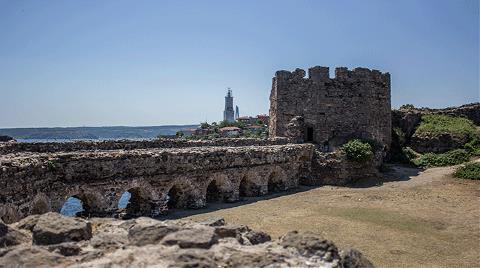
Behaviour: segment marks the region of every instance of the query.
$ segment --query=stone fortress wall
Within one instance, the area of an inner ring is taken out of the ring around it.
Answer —
[[[65,201],[70,197],[81,199],[85,216],[110,216],[120,214],[130,216],[155,216],[174,208],[201,208],[214,201],[235,202],[245,196],[261,196],[269,193],[291,189],[303,185],[344,185],[356,179],[375,175],[384,155],[382,150],[376,152],[374,161],[359,164],[350,160],[335,148],[352,138],[364,138],[376,140],[386,150],[390,145],[390,75],[361,68],[350,71],[345,68],[336,68],[336,78],[330,80],[327,67],[314,67],[309,70],[309,79],[304,78],[305,72],[298,69],[294,72],[279,71],[273,80],[270,116],[270,139],[219,139],[211,141],[193,141],[174,139],[163,139],[148,141],[120,141],[53,143],[23,143],[9,142],[0,144],[0,218],[5,222],[12,222],[28,215],[60,210]],[[120,197],[126,190],[132,195],[125,210],[117,210]],[[301,138],[289,135],[288,126],[292,125],[292,118],[296,126],[300,126]]]
[[[0,143],[0,154],[8,154],[20,152],[46,153],[79,151],[112,150],[128,150],[139,149],[162,148],[178,148],[220,146],[230,147],[247,146],[282,145],[289,143],[289,138],[275,137],[268,139],[242,138],[233,139],[231,138],[221,138],[213,140],[191,140],[179,139],[163,138],[151,140],[116,140],[94,141],[59,142],[40,142],[32,143],[16,142]]]
[[[14,153],[0,156],[0,208],[0,215],[6,221],[49,211],[59,211],[68,197],[76,197],[82,201],[85,215],[96,216],[110,216],[115,214],[121,196],[126,190],[132,194],[126,210],[126,214],[155,216],[171,208],[199,208],[205,206],[207,202],[219,201],[230,202],[238,201],[242,196],[260,196],[269,193],[298,187],[300,179],[308,174],[309,162],[313,153],[313,144],[289,144],[258,146],[169,148],[165,149],[159,148],[124,150],[60,152],[52,153]]]
[[[391,112],[390,89],[390,75],[376,70],[371,70],[364,68],[357,68],[352,70],[342,67],[335,69],[335,78],[329,78],[329,68],[318,66],[308,69],[308,78],[305,78],[305,71],[297,68],[294,72],[284,71],[278,71],[273,79],[270,100],[270,116],[269,133],[271,137],[288,136],[287,126],[291,120],[298,116],[302,116],[305,123],[303,134],[303,140],[317,144],[319,148],[325,151],[333,151],[352,138],[359,138],[375,140],[387,150],[390,146],[391,136]]]

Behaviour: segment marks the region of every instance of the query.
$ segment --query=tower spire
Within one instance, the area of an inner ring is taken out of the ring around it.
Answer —
[[[230,123],[235,121],[234,117],[233,100],[233,96],[232,91],[230,87],[228,87],[227,90],[227,94],[225,97],[225,104],[224,117],[224,121],[226,121]]]

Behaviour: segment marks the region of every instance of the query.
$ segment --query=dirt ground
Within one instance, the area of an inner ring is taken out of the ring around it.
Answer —
[[[378,267],[480,267],[480,181],[473,181],[456,179],[451,176],[454,167],[428,169],[424,171],[400,166],[392,166],[383,179],[368,179],[351,187],[336,187],[302,188],[295,192],[285,193],[261,198],[250,198],[242,202],[233,204],[211,204],[209,208],[192,212],[175,212],[174,217],[185,217],[195,220],[202,220],[215,216],[223,217],[228,223],[245,224],[254,229],[265,231],[273,237],[278,237],[291,230],[310,231],[332,240],[340,247],[353,247],[360,250]]]

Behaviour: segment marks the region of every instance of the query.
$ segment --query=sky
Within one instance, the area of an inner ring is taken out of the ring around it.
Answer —
[[[0,127],[109,126],[119,125],[138,126],[173,124],[192,124],[222,120],[225,96],[228,86],[233,90],[234,104],[239,106],[241,115],[268,114],[271,80],[276,70],[306,69],[317,65],[330,67],[332,75],[335,67],[365,67],[391,73],[392,107],[398,107],[404,103],[439,108],[479,101],[479,0],[416,0],[396,1],[374,0],[288,0],[197,1],[175,0],[170,1],[120,0],[46,1],[0,0]]]

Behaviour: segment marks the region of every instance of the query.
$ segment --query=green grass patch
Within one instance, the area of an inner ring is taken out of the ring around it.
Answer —
[[[346,155],[348,159],[358,162],[364,162],[372,158],[373,154],[373,149],[372,145],[367,142],[364,142],[358,139],[354,139],[349,141],[341,147],[341,149]]]
[[[428,115],[423,115],[420,124],[416,130],[415,135],[421,136],[424,135],[435,135],[448,134],[460,136],[468,136],[470,140],[479,136],[479,132],[476,127],[474,123],[470,120],[465,118],[459,117],[454,117],[446,115],[430,114]]]
[[[328,210],[321,212],[329,215],[339,217],[356,222],[362,222],[376,225],[395,230],[427,235],[431,235],[444,228],[443,224],[436,222],[432,222],[419,218],[415,218],[407,215],[403,215],[396,212],[380,209],[356,207],[357,208],[336,208],[333,210]]]
[[[456,149],[442,154],[428,153],[421,155],[412,161],[416,165],[422,167],[435,167],[446,166],[457,165],[466,162],[470,160],[471,155],[468,151],[461,149]]]
[[[480,180],[480,163],[469,163],[465,165],[460,167],[455,171],[454,176],[458,178],[476,180]]]

